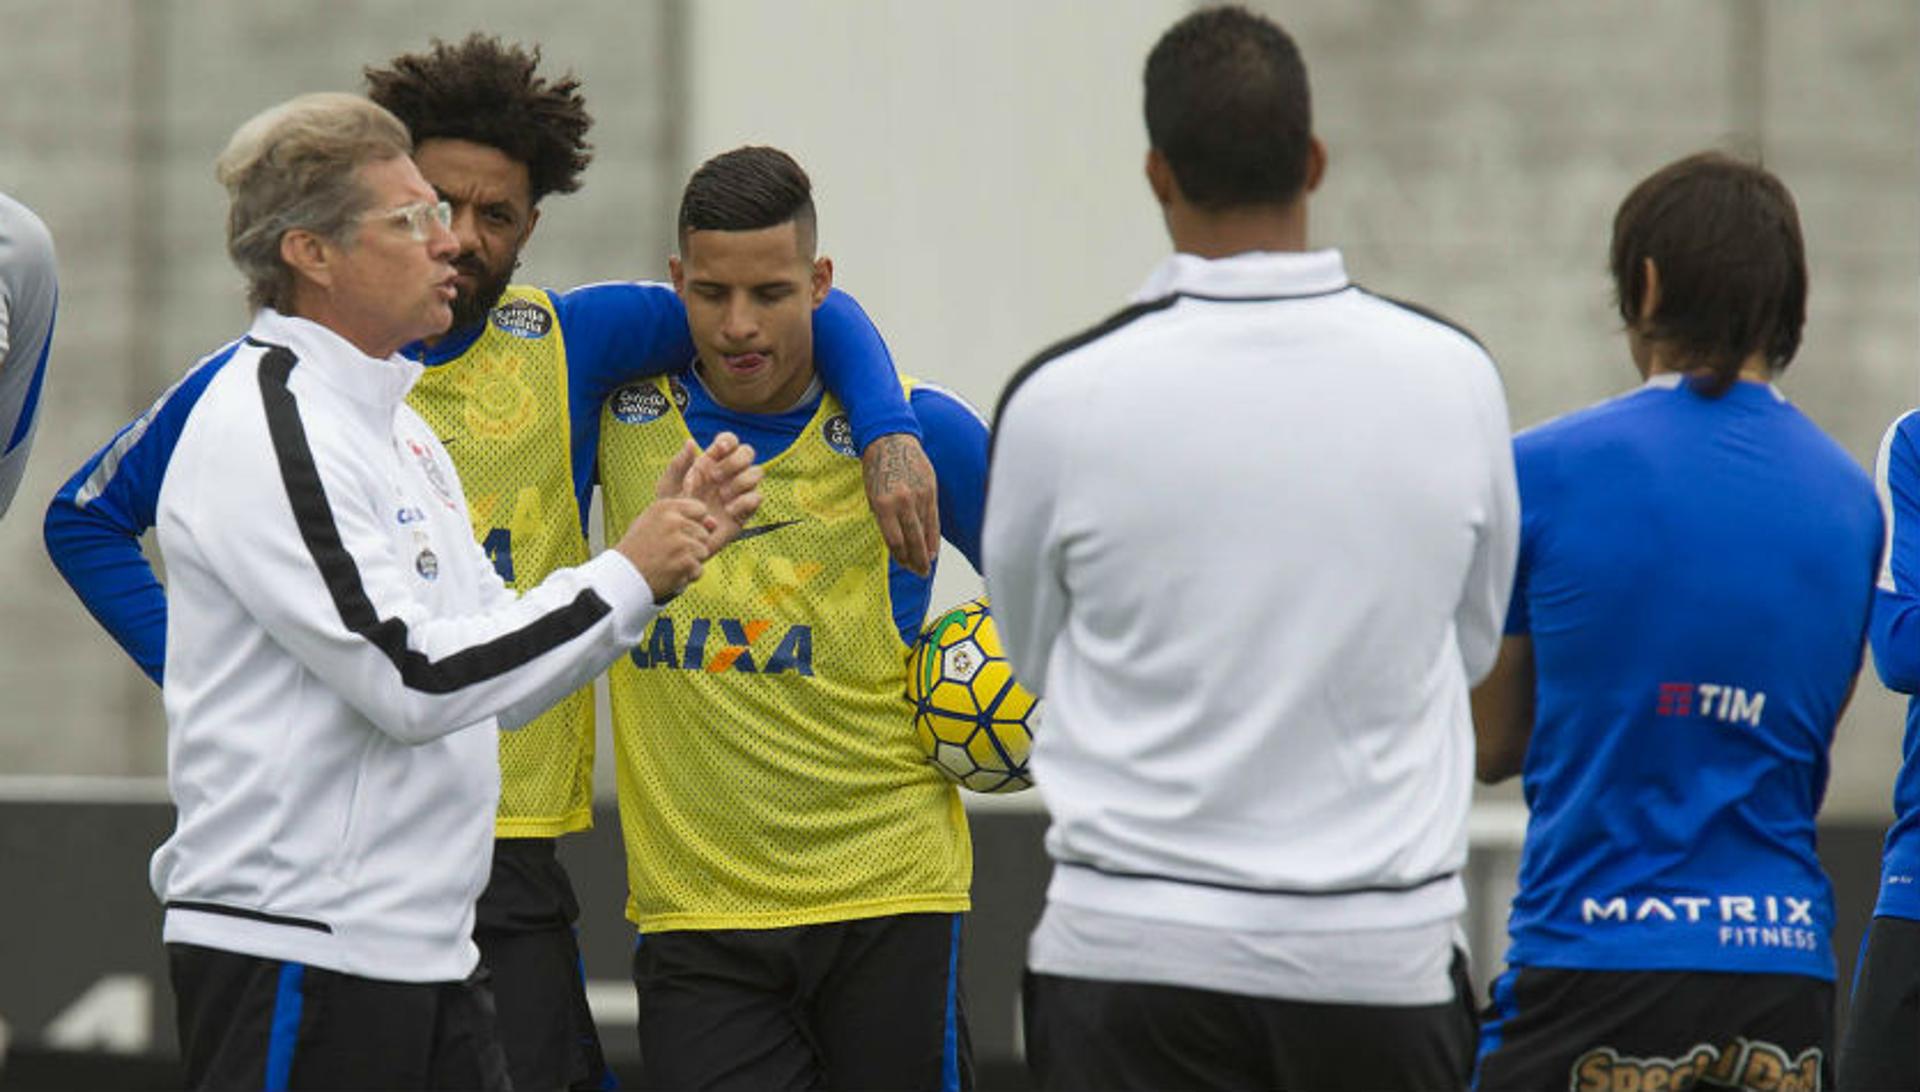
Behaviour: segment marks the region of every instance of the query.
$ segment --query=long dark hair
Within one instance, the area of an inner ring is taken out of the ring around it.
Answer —
[[[1744,360],[1759,351],[1775,373],[1785,368],[1797,351],[1805,321],[1808,280],[1801,229],[1791,192],[1768,170],[1716,152],[1705,152],[1668,164],[1637,185],[1622,203],[1614,219],[1610,264],[1619,313],[1627,326],[1673,349],[1699,391],[1714,397],[1732,388]],[[1648,258],[1657,270],[1658,296],[1653,314],[1643,317],[1639,311],[1646,290]]]

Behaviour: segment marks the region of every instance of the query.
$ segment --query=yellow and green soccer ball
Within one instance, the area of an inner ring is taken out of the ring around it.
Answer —
[[[1039,720],[1037,699],[1015,681],[984,597],[961,604],[933,620],[916,642],[909,657],[906,696],[914,708],[914,727],[923,752],[937,769],[966,789],[987,794],[1023,791],[1033,785],[1028,765],[1032,736]]]

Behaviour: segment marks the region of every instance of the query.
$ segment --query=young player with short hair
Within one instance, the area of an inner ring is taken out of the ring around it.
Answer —
[[[890,562],[877,530],[862,514],[858,466],[841,403],[819,385],[809,317],[832,285],[832,262],[816,252],[816,214],[806,173],[785,153],[759,146],[725,153],[701,165],[684,188],[672,278],[686,305],[699,359],[673,376],[614,391],[601,418],[600,461],[609,527],[627,519],[664,463],[689,440],[737,431],[762,459],[764,508],[741,540],[708,564],[702,591],[676,599],[610,679],[630,888],[629,914],[641,934],[633,959],[646,1087],[958,1089],[972,1080],[958,965],[962,912],[968,909],[972,846],[956,789],[920,753],[904,694],[906,656],[926,614],[931,580]],[[910,402],[939,478],[940,526],[976,566],[988,434],[984,422],[953,394],[911,382]]]

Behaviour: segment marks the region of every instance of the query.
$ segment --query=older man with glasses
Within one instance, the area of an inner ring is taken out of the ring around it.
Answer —
[[[509,1083],[473,941],[474,901],[487,879],[499,780],[494,728],[518,726],[595,675],[639,640],[660,603],[681,591],[759,503],[751,450],[724,433],[704,452],[688,444],[660,478],[658,497],[610,550],[514,596],[474,540],[458,476],[438,438],[403,400],[422,369],[397,350],[448,328],[456,287],[448,209],[414,166],[407,129],[386,110],[354,95],[297,97],[246,122],[217,162],[231,199],[227,243],[258,310],[248,333],[183,379],[206,383],[175,447],[154,519],[171,586],[164,689],[177,828],[152,861],[153,886],[166,905],[165,932],[190,1087],[507,1088]]]
[[[613,391],[651,375],[678,371],[695,355],[684,309],[670,284],[617,280],[557,291],[515,278],[548,198],[575,192],[591,159],[591,119],[577,78],[541,72],[539,49],[477,33],[396,57],[366,71],[367,95],[408,126],[420,175],[450,204],[455,294],[451,327],[400,350],[426,367],[406,398],[443,440],[462,482],[475,535],[509,588],[533,588],[553,570],[585,562],[601,405]],[[560,841],[593,825],[596,702],[588,685],[555,703],[532,723],[499,736],[501,784],[491,879],[476,903],[475,936],[497,1003],[497,1024],[515,1087],[601,1089],[610,1079],[587,999],[578,939],[579,899],[559,853]],[[139,541],[151,528],[173,448],[214,373],[204,368],[151,403],[138,427],[121,432],[73,473],[48,507],[45,528],[48,555],[93,616],[157,685],[163,680],[168,614],[164,588]],[[911,546],[918,520],[911,487],[918,429],[883,341],[852,297],[835,292],[813,317],[821,380],[847,409],[884,539]],[[937,523],[929,468],[923,514]]]

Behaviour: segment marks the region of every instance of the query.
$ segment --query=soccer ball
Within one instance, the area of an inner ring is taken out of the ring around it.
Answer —
[[[966,789],[984,793],[1013,793],[1033,786],[1028,764],[1032,733],[1039,721],[1038,700],[1014,680],[985,597],[963,603],[934,620],[915,643],[909,657],[906,696],[914,707],[913,721],[918,741],[931,764]]]

